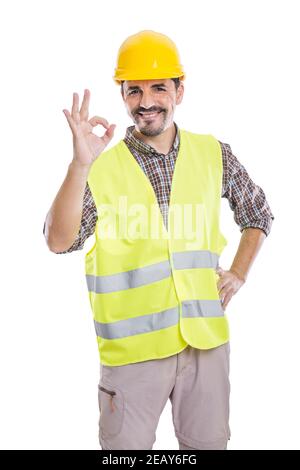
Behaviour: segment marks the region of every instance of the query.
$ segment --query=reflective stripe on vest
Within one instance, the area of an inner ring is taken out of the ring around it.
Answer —
[[[172,326],[178,323],[179,319],[179,307],[175,307],[158,313],[150,314],[137,317],[109,323],[102,323],[94,321],[97,336],[106,339],[116,339],[159,330]],[[188,318],[195,317],[223,317],[224,313],[219,300],[186,300],[181,302],[182,308],[182,317]]]
[[[92,275],[86,275],[88,290],[97,293],[107,293],[119,291],[137,287],[159,281],[170,276],[171,274],[171,269],[169,261],[162,261],[164,262],[156,263],[151,265],[120,273],[109,275],[96,276]]]
[[[219,256],[215,253],[213,253],[207,250],[201,250],[203,251],[197,250],[199,251],[191,251],[177,252],[173,253],[173,260],[175,269],[183,269],[204,268],[215,268],[218,266]]]
[[[109,275],[93,276],[95,275],[86,275],[87,284],[89,292],[102,293],[107,293],[119,291],[137,287],[159,281],[172,275],[169,260],[157,263],[151,265],[120,273]],[[215,269],[218,265],[219,256],[215,253],[205,250],[199,251],[186,251],[173,253],[173,261],[175,269],[213,268]]]

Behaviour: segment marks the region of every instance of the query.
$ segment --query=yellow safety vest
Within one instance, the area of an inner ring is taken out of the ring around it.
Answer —
[[[166,228],[152,185],[123,140],[99,156],[91,166],[88,181],[97,209],[98,218],[95,233],[95,244],[85,256],[86,276],[90,302],[93,313],[101,364],[114,366],[167,357],[183,350],[188,344],[198,349],[208,349],[221,345],[229,340],[228,322],[218,294],[216,269],[220,255],[227,243],[219,228],[219,217],[223,169],[220,143],[211,135],[202,135],[180,129],[180,145],[173,176],[168,217],[168,228]]]

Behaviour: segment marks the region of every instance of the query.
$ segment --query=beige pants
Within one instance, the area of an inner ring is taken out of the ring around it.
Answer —
[[[117,450],[131,449],[138,450],[151,450],[156,438],[156,431],[160,416],[169,398],[172,406],[172,415],[175,433],[179,443],[179,449],[221,450],[226,448],[230,436],[229,419],[229,397],[230,393],[229,372],[229,359],[230,349],[229,342],[221,346],[207,350],[201,350],[188,346],[181,352],[166,358],[146,361],[120,366],[106,366],[100,363],[100,380],[98,388],[99,407],[100,411],[99,430],[99,441],[102,449]]]

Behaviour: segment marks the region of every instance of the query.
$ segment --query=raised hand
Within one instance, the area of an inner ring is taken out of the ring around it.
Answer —
[[[85,167],[89,167],[98,156],[100,155],[113,137],[116,124],[109,124],[107,120],[103,117],[95,116],[88,120],[89,111],[90,93],[89,89],[85,89],[81,106],[79,111],[79,97],[77,93],[73,93],[73,101],[71,113],[66,109],[62,109],[65,115],[73,135],[73,160],[79,165]],[[102,125],[106,130],[104,134],[100,137],[93,133],[93,128],[98,125]]]

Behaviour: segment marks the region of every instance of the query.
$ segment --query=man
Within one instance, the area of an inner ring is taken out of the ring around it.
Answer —
[[[180,449],[226,449],[230,435],[229,420],[229,336],[225,310],[230,300],[245,282],[250,268],[265,238],[269,234],[273,216],[262,189],[254,183],[232,152],[230,146],[209,135],[196,134],[180,129],[173,120],[175,108],[183,99],[185,78],[176,46],[167,36],[147,29],[127,38],[120,47],[114,79],[121,87],[122,98],[134,125],[127,128],[125,138],[108,150],[104,150],[113,137],[115,126],[97,115],[88,120],[90,92],[86,89],[80,110],[78,94],[74,92],[72,111],[63,110],[73,135],[73,158],[64,181],[47,215],[44,231],[50,250],[56,253],[67,253],[82,248],[85,240],[95,232],[95,245],[86,255],[86,276],[100,354],[100,380],[98,393],[100,410],[99,441],[102,449],[152,449],[160,415],[169,397],[172,404],[173,422]],[[227,242],[219,228],[219,214],[221,197],[227,198],[242,233],[237,253],[229,270],[223,270],[219,265],[219,257]],[[107,130],[101,138],[91,132],[99,123]]]

